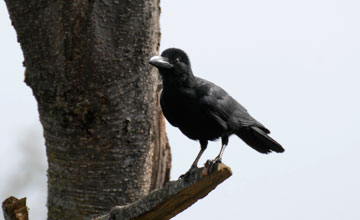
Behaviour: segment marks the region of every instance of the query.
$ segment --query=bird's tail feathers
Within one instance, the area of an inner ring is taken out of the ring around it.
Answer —
[[[266,132],[261,129],[261,128],[253,126],[249,126],[251,127],[244,128],[235,133],[239,137],[252,148],[261,153],[265,153],[265,154],[269,153],[273,151],[279,153],[284,152],[284,148],[277,142],[269,136],[268,136]]]

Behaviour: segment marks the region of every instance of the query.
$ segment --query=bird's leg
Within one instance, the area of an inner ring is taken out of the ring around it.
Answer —
[[[215,163],[221,163],[222,157],[225,149],[228,143],[228,136],[224,136],[223,138],[222,136],[222,144],[221,149],[219,153],[215,159],[212,161]]]
[[[192,164],[190,169],[184,174],[179,177],[179,179],[185,178],[186,180],[186,177],[190,176],[192,171],[194,171],[197,167],[198,162],[202,155],[205,150],[206,150],[208,142],[207,140],[200,140],[201,149],[196,158]]]
[[[200,143],[201,147],[200,151],[192,164],[191,168],[190,169],[190,170],[196,168],[197,168],[197,166],[198,162],[202,155],[205,150],[206,150],[208,142],[207,140],[203,141],[205,140],[200,140]]]
[[[192,164],[190,170],[196,168],[197,168],[197,166],[198,162],[202,155],[205,150],[206,149],[201,148],[201,149],[196,158]]]
[[[219,153],[213,161],[215,163],[219,162],[220,164],[221,162],[222,158],[224,150],[225,150],[226,146],[227,145],[222,144],[222,145],[221,149]]]
[[[223,136],[222,139],[222,144],[221,149],[219,153],[214,160],[209,160],[207,161],[205,166],[208,167],[209,173],[215,172],[213,171],[216,170],[217,164],[221,163],[222,158],[223,154],[224,151],[228,143],[228,136]]]

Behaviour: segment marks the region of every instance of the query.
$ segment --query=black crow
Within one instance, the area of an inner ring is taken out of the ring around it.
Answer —
[[[194,76],[191,67],[189,58],[184,51],[174,48],[166,49],[160,56],[155,56],[150,59],[149,63],[158,68],[160,74],[163,82],[163,88],[160,99],[161,107],[164,115],[171,125],[178,127],[188,138],[200,141],[201,149],[192,165],[190,169],[197,167],[197,163],[207,146],[209,140],[215,140],[221,137],[222,145],[219,155],[215,158],[214,162],[221,162],[222,156],[230,135],[235,134],[251,147],[261,153],[279,152],[284,152],[284,148],[272,138],[268,136],[270,132],[266,127],[252,117],[242,105],[241,105],[220,87],[204,79]]]

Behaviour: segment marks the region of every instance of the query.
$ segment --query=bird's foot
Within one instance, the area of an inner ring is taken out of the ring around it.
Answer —
[[[198,167],[196,165],[192,165],[190,169],[184,174],[183,174],[177,179],[184,179],[186,182],[194,173],[195,175],[195,172]]]
[[[211,162],[214,164],[222,163],[222,159],[218,156]]]
[[[208,173],[211,173],[215,171],[217,167],[218,164],[222,163],[221,158],[217,156],[214,160],[207,160],[205,164],[205,168],[206,166],[208,170]]]

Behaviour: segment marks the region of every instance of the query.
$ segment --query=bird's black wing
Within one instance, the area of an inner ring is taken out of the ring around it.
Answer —
[[[208,81],[201,78],[197,78],[198,91],[203,94],[200,95],[200,101],[202,105],[205,110],[204,112],[217,121],[219,124],[224,125],[233,129],[237,129],[241,127],[255,126],[260,128],[267,133],[270,131],[267,129],[259,122],[252,117],[245,108],[234,99],[224,90],[220,87]]]

